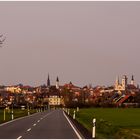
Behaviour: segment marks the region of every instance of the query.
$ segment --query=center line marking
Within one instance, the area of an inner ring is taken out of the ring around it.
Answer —
[[[30,128],[26,131],[30,131],[32,129]]]
[[[23,136],[19,136],[17,139],[17,140],[21,138]]]
[[[36,121],[39,122],[40,122],[40,120]]]
[[[33,124],[33,126],[36,126],[36,124]]]

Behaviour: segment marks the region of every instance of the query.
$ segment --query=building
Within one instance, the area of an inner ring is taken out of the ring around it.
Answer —
[[[118,76],[116,79],[114,90],[115,88],[115,93],[112,97],[113,101],[117,106],[121,106],[122,104],[127,103],[127,104],[130,103],[134,103],[135,98],[138,96],[139,92],[139,87],[135,85],[134,77],[133,74],[130,82],[129,85],[127,79],[128,81],[128,79],[126,75],[124,75],[120,84]]]
[[[119,91],[117,92],[121,94],[123,92],[128,90],[129,89],[133,89],[131,88],[135,89],[137,88],[135,85],[134,77],[132,74],[132,77],[129,85],[127,79],[128,81],[128,79],[126,75],[123,75],[121,82],[120,84],[119,79],[119,77],[116,78],[115,87],[115,91]]]
[[[13,93],[21,93],[22,90],[21,89],[19,86],[7,86],[5,89],[5,90],[10,92]]]
[[[50,85],[50,79],[48,74],[47,86],[47,90],[48,100],[48,104],[51,106],[59,106],[64,104],[64,103],[63,99],[64,100],[62,95],[61,97],[60,89],[61,91],[59,84],[59,80],[58,75],[56,79],[56,84],[54,85]]]
[[[63,104],[63,97],[62,96],[54,95],[55,94],[49,96],[49,105],[52,106],[59,106]]]

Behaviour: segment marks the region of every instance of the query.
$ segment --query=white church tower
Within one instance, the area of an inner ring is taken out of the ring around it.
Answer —
[[[116,78],[115,85],[115,90],[119,91],[121,94],[121,91],[125,91],[127,87],[127,76],[125,74],[122,78],[121,84],[119,81],[119,77]]]
[[[127,76],[125,74],[122,79],[122,89],[125,90],[126,90],[127,84]]]
[[[116,76],[115,86],[115,90],[117,90],[119,85],[119,76]]]
[[[56,84],[56,89],[59,89],[59,79],[57,75]]]

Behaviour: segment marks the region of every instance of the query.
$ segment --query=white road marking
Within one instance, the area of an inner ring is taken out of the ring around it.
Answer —
[[[4,126],[5,125],[16,121],[19,120],[31,117],[32,116],[37,115],[39,113],[35,113],[28,116],[25,116],[18,118],[15,119],[4,123],[0,124],[0,126]]]
[[[33,124],[33,126],[36,126],[36,124]]]
[[[29,132],[31,129],[30,127],[27,131]]]
[[[39,122],[40,122],[40,120],[36,121]]]
[[[50,112],[44,116],[44,118],[53,113],[55,111],[51,111],[53,112]]]
[[[21,136],[20,135],[17,139],[17,140],[23,137]]]
[[[42,120],[44,118],[39,118]]]
[[[63,110],[63,113],[65,117],[74,131],[79,139],[83,139],[82,138],[74,127],[68,118],[65,114]]]

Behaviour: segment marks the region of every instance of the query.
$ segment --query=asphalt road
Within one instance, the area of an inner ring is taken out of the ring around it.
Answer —
[[[31,116],[18,120],[12,122],[4,125],[2,126],[0,126],[0,139],[78,139],[78,137],[76,133],[71,126],[66,118],[63,113],[63,111],[58,109],[59,110],[54,110],[50,111],[37,113]]]

